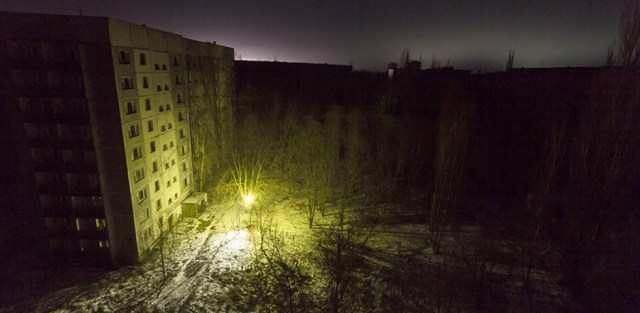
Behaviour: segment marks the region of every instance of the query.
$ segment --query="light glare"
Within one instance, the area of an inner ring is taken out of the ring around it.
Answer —
[[[254,201],[254,197],[252,195],[248,194],[249,195],[245,195],[243,199],[244,200],[244,204],[248,206],[249,205],[253,203]]]

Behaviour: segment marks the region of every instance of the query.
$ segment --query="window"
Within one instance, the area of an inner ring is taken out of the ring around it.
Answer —
[[[172,129],[173,128],[172,123],[169,123],[168,125],[168,129]]]
[[[157,161],[153,161],[152,165],[152,169],[153,173],[156,173],[158,170],[158,166]]]
[[[109,248],[109,245],[108,240],[99,240],[99,247],[103,249]]]
[[[162,208],[162,203],[161,199],[158,199],[156,202],[156,209],[159,210]]]
[[[180,129],[179,134],[179,138],[185,138],[185,134],[184,129]]]
[[[178,114],[178,120],[180,121],[184,121],[185,117],[184,119],[184,115],[182,111],[181,110]]]
[[[146,189],[143,189],[138,192],[138,199],[139,203],[143,202],[147,197],[147,194]]]
[[[172,158],[171,163],[172,166],[175,165],[175,159],[173,159]]]
[[[147,89],[148,87],[149,89],[149,80],[147,76],[143,76],[143,88]]]
[[[106,227],[106,221],[105,219],[97,218],[95,220],[96,225],[96,229],[99,230],[104,230]]]
[[[77,130],[80,134],[80,138],[87,140],[91,139],[92,135],[91,134],[91,129],[87,126],[80,126]]]
[[[148,219],[149,217],[150,219],[150,213],[149,208],[145,208],[144,213],[144,220]]]
[[[173,59],[173,65],[176,66],[180,66],[179,58],[176,56],[174,56]]]
[[[167,131],[166,130],[166,128],[163,124],[161,127],[161,132]]]
[[[164,144],[163,147],[163,151],[166,151],[168,148],[166,144]]]
[[[156,71],[157,70],[160,70],[160,68],[159,64],[156,63],[154,67]]]
[[[129,90],[134,88],[133,83],[133,82],[130,77],[124,76],[126,77],[122,77],[122,89],[125,90]]]
[[[170,104],[166,104],[166,109],[167,111],[171,109],[171,108]]]
[[[169,88],[168,84],[165,84],[164,86],[164,90],[167,91],[169,90]]]
[[[150,111],[151,109],[151,99],[145,99],[145,109],[146,111]]]
[[[129,101],[128,103],[127,101],[127,115],[133,114],[137,113],[137,107],[133,102]]]
[[[134,173],[134,180],[136,183],[144,179],[144,168],[138,168],[140,169],[136,169]]]
[[[179,198],[179,194],[177,193],[175,193],[174,196],[176,200]]]
[[[160,189],[160,184],[158,179],[156,182],[155,180],[155,192],[158,192]]]
[[[75,61],[77,57],[76,52],[73,48],[67,51],[69,59],[73,60]]]
[[[181,104],[182,103],[183,103],[181,94],[177,94],[177,103]]]
[[[141,158],[142,156],[142,152],[140,147],[134,147],[132,151],[133,160],[136,160]]]
[[[157,85],[156,90],[158,92],[162,91],[162,86],[161,85]]]
[[[129,138],[133,138],[139,136],[139,129],[138,125],[131,125],[129,128]]]
[[[170,141],[170,145],[169,146],[170,148],[174,147],[174,145],[173,141]]]
[[[169,167],[169,163],[165,163],[165,169],[169,169],[170,165]]]
[[[176,77],[175,81],[176,85],[181,85],[182,81],[181,79],[181,75],[176,75]]]
[[[156,151],[156,146],[155,141],[151,141],[150,146],[150,152],[152,152],[152,153]]]
[[[162,66],[162,70],[167,70],[167,68],[166,64],[163,64]]]
[[[181,146],[181,155],[185,155],[187,150],[186,147],[187,146]]]
[[[163,112],[164,110],[164,108],[161,104],[158,108],[158,109],[159,112]]]
[[[184,178],[184,185],[187,186],[188,186],[188,178]]]
[[[149,229],[145,229],[143,233],[142,234],[142,241],[145,242],[150,238],[150,234]]]
[[[174,183],[177,182],[177,177],[175,176],[174,175],[173,180]]]
[[[140,53],[139,58],[139,63],[140,65],[144,65],[148,64],[146,62],[146,54],[144,53]]]
[[[187,171],[188,169],[187,162],[184,162],[182,168],[183,166],[183,171]]]
[[[130,64],[130,57],[128,52],[123,50],[120,50],[118,55],[119,57],[119,63],[122,64]]]
[[[169,179],[166,184],[167,186],[168,189],[171,185],[171,181]]]
[[[147,124],[148,124],[148,132],[152,132],[154,129],[154,125],[152,120],[149,120]]]

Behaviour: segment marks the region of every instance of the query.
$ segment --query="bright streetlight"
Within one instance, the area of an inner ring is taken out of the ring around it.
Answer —
[[[254,198],[253,195],[249,194],[248,194],[243,197],[244,205],[248,207],[249,206],[254,202]]]

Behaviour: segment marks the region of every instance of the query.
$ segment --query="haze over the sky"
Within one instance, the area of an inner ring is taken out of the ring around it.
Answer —
[[[422,55],[423,67],[429,66],[434,54],[443,66],[449,61],[453,67],[487,71],[500,69],[505,66],[509,50],[515,50],[515,67],[593,66],[603,64],[608,46],[616,39],[619,18],[626,6],[636,0],[500,0],[400,1],[396,0],[358,1],[350,0],[296,1],[126,0],[2,0],[0,10],[26,12],[99,16],[107,16],[179,34],[189,38],[217,43],[235,48],[238,56],[245,60],[272,60],[296,62],[351,64],[357,69],[383,70],[389,62],[399,62],[402,50],[409,49],[413,58],[417,59]]]

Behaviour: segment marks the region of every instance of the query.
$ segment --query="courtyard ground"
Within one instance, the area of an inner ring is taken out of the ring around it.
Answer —
[[[163,273],[161,258],[157,248],[151,259],[144,263],[104,273],[93,281],[57,291],[40,298],[12,307],[0,309],[0,312],[254,312],[257,305],[247,282],[251,280],[256,226],[254,208],[233,204],[224,206],[210,206],[197,218],[183,218],[166,238],[163,245],[166,277]],[[405,312],[417,312],[419,307],[434,308],[438,300],[451,297],[442,292],[456,292],[461,301],[473,304],[472,298],[481,296],[490,301],[506,303],[504,308],[513,310],[554,311],[561,307],[572,307],[567,301],[569,297],[557,284],[558,274],[545,270],[545,264],[536,264],[533,273],[533,293],[521,293],[524,268],[514,263],[514,253],[508,240],[493,240],[487,245],[491,247],[490,258],[481,258],[477,255],[479,228],[472,225],[449,231],[444,235],[442,253],[434,254],[429,243],[429,235],[424,224],[388,219],[364,227],[371,227],[372,235],[367,245],[357,252],[367,264],[368,272],[361,278],[372,282],[371,287],[383,290],[386,310],[393,310],[393,296],[407,297],[406,293],[419,291],[434,296],[412,307],[403,305]],[[309,242],[313,232],[309,230],[308,223],[301,213],[291,209],[289,201],[285,200],[270,208],[268,216],[281,233],[300,240],[292,244]],[[315,229],[322,229],[331,223],[333,216],[329,213],[317,217]],[[449,303],[449,309],[472,308],[469,306]],[[382,278],[387,280],[384,284],[380,283]]]

